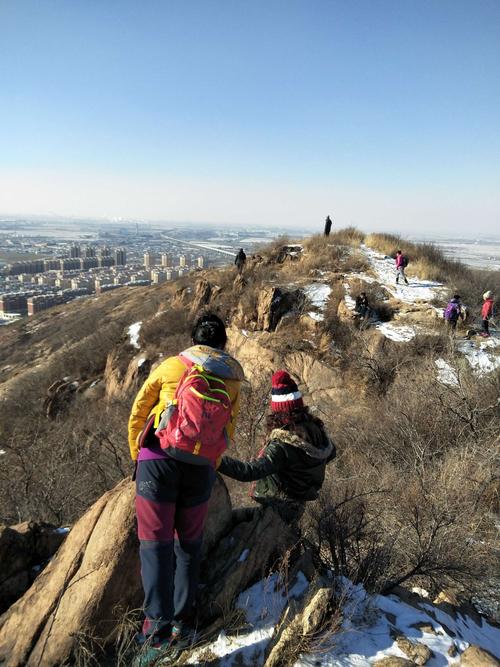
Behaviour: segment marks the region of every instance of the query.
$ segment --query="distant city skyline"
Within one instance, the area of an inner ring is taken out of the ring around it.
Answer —
[[[355,225],[366,231],[383,230],[407,234],[492,234],[500,225],[500,3],[491,0],[398,1],[273,0],[248,3],[211,0],[204,2],[111,0],[107,3],[9,0],[0,4],[0,216],[19,215],[59,216],[247,226],[279,226],[319,232],[328,213],[336,226]]]

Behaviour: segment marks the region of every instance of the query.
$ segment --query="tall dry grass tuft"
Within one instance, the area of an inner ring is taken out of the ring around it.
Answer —
[[[339,245],[345,245],[354,247],[358,247],[365,241],[365,234],[353,226],[349,226],[347,227],[332,231],[328,238],[329,241]]]

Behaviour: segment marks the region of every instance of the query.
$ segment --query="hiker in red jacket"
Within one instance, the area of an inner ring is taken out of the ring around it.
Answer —
[[[398,250],[396,256],[395,260],[396,266],[396,285],[399,284],[399,277],[401,276],[404,280],[406,285],[409,284],[405,274],[405,269],[408,263],[407,258],[403,255],[401,250]]]
[[[493,314],[493,308],[494,302],[492,292],[489,290],[483,294],[483,299],[484,301],[481,312],[482,324],[480,335],[484,337],[489,337],[489,321]]]

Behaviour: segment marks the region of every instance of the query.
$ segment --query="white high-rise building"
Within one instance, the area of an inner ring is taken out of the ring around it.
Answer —
[[[198,268],[203,268],[204,266],[204,258],[203,256],[199,256],[197,259],[197,264]]]
[[[179,266],[181,267],[185,267],[186,265],[186,259],[185,255],[180,255],[179,260]]]
[[[170,267],[172,266],[172,262],[171,255],[167,253],[162,253],[161,256],[161,265],[164,267]]]

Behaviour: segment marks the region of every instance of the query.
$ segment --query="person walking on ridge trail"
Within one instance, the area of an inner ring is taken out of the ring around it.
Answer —
[[[401,250],[398,250],[396,256],[395,260],[396,266],[396,285],[399,284],[399,277],[401,276],[404,280],[406,285],[409,284],[405,274],[405,270],[408,264],[408,259],[403,255]]]
[[[135,663],[136,667],[146,667],[154,663],[165,651],[185,648],[193,638],[192,624],[199,572],[203,529],[213,484],[216,476],[215,467],[233,433],[239,409],[240,387],[244,374],[240,364],[224,350],[227,339],[224,323],[215,314],[206,314],[197,320],[192,330],[192,346],[182,352],[163,361],[149,376],[136,396],[129,419],[129,445],[132,459],[136,462],[136,512],[140,545],[141,575],[145,597],[144,604],[145,621],[136,641],[143,645]]]
[[[331,221],[329,214],[326,218],[325,222],[324,231],[324,236],[327,237],[331,234],[330,233],[332,225],[332,219]]]
[[[465,314],[462,307],[461,298],[459,294],[455,294],[449,302],[446,307],[444,311],[444,318],[448,328],[450,334],[453,335],[455,334],[458,321],[460,319],[464,320]]]
[[[489,328],[489,322],[493,315],[494,302],[493,297],[491,290],[487,290],[483,295],[483,299],[484,301],[481,312],[482,324],[480,335],[484,337],[490,337]]]
[[[240,275],[244,272],[243,271],[246,261],[246,255],[242,247],[240,249],[235,258],[234,263],[236,265],[239,276]]]
[[[328,436],[322,421],[310,413],[295,382],[285,370],[278,370],[272,376],[272,389],[270,411],[266,421],[266,443],[256,459],[250,462],[243,462],[224,455],[217,471],[234,479],[244,482],[257,481],[251,493],[253,499],[264,506],[269,505],[287,522],[294,524],[300,519],[305,508],[305,502],[317,499],[324,480],[326,466],[336,455],[335,446]]]

